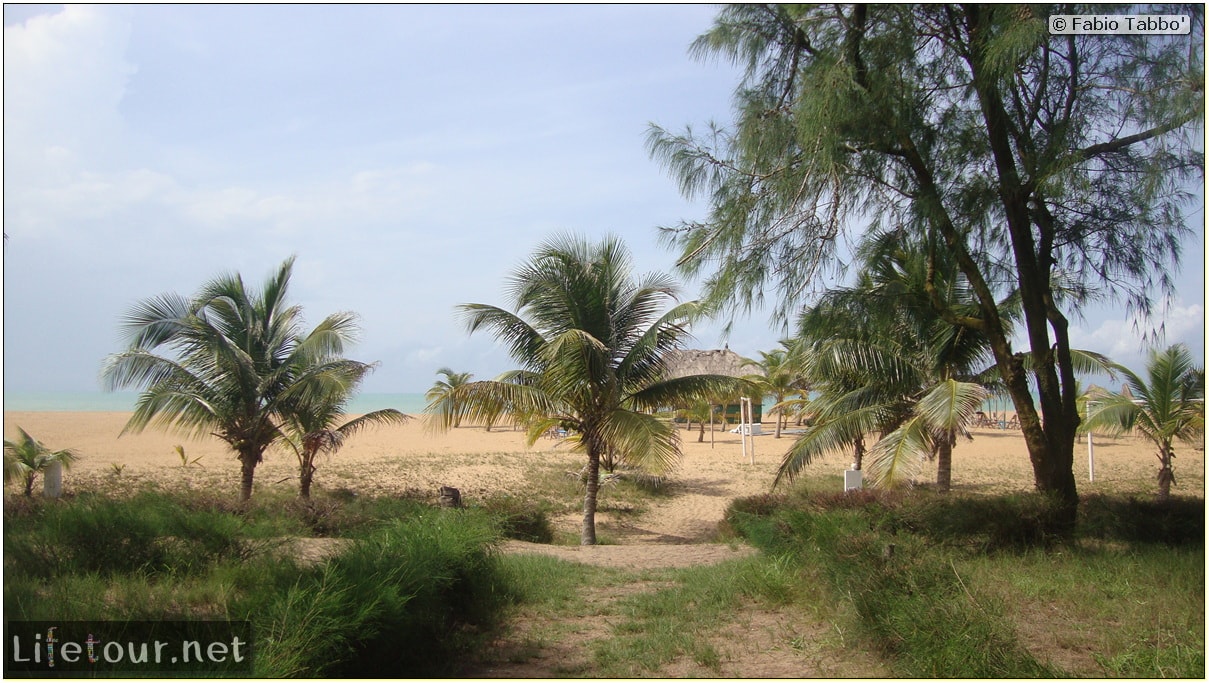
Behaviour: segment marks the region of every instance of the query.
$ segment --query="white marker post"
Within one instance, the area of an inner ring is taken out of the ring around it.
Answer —
[[[1093,434],[1091,430],[1087,431],[1088,443],[1089,482],[1094,482],[1094,455]],[[1091,415],[1091,409],[1094,404],[1090,401],[1088,401],[1086,407],[1088,417]]]
[[[751,403],[751,399],[746,397],[741,397],[740,400],[740,432],[743,445],[744,454],[749,460],[749,464],[754,464],[754,438],[752,425],[753,413]],[[747,444],[750,438],[751,440],[750,451]]]

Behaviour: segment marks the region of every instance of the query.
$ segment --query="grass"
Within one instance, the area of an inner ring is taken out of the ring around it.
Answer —
[[[818,608],[821,597],[816,586],[805,580],[801,567],[783,557],[756,556],[688,569],[630,571],[577,564],[543,556],[512,555],[502,558],[505,573],[509,578],[517,599],[508,616],[510,639],[482,656],[512,664],[552,656],[551,675],[601,678],[668,677],[669,667],[689,667],[686,675],[723,675],[722,665],[735,659],[735,649],[752,646],[749,629],[753,614],[781,611],[812,618],[828,610]],[[785,632],[774,645],[786,650],[811,648],[820,659],[838,661],[844,648],[838,639],[812,637],[807,645],[797,632]],[[729,628],[742,637],[727,636]]]
[[[899,675],[921,677],[1021,677],[1089,675],[1204,677],[1204,500],[1188,499],[1166,505],[1112,497],[1084,500],[1075,539],[1051,534],[1053,505],[1039,495],[963,497],[926,492],[894,493],[811,494],[798,491],[791,495],[753,497],[736,501],[726,516],[729,527],[773,555],[788,557],[811,567],[811,575],[852,607],[851,627],[872,647],[889,657]]]
[[[462,490],[467,510],[436,510],[428,493],[369,495],[339,488],[320,490],[310,502],[298,501],[292,491],[265,489],[247,507],[199,490],[128,489],[78,495],[57,503],[14,497],[5,501],[4,607],[6,619],[252,619],[258,642],[255,676],[461,676],[464,662],[552,660],[546,675],[620,678],[733,674],[745,646],[784,650],[792,668],[846,661],[874,652],[874,666],[826,672],[836,676],[989,677],[1061,676],[1204,677],[1204,501],[1178,498],[1167,506],[1112,493],[1084,496],[1074,540],[1050,531],[1051,504],[1040,496],[857,492],[838,495],[839,477],[825,474],[792,491],[734,500],[721,535],[742,538],[765,551],[758,556],[690,569],[635,572],[586,566],[541,556],[497,555],[490,549],[501,537],[578,545],[578,534],[555,530],[551,517],[580,512],[582,490],[563,462],[543,462],[518,472],[533,493],[524,497]],[[626,478],[602,489],[601,509],[636,516],[677,489]],[[294,558],[288,538],[348,538],[348,547],[326,563],[312,564]],[[893,668],[879,672],[878,657]]]
[[[7,620],[115,620],[212,619],[251,620],[256,637],[254,674],[258,677],[311,676],[360,677],[450,675],[493,627],[511,597],[492,548],[500,533],[498,521],[482,511],[433,509],[413,501],[383,500],[328,505],[320,515],[327,529],[354,539],[342,553],[319,565],[301,564],[285,553],[280,534],[312,530],[316,513],[308,507],[277,505],[268,500],[237,510],[216,510],[206,498],[147,491],[122,499],[88,494],[57,502],[23,501],[6,504],[4,612]]]

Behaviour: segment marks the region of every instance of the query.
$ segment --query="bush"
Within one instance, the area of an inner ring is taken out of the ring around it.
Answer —
[[[934,543],[937,538],[968,540],[971,534],[990,539],[1009,534],[1010,523],[997,531],[988,514],[977,513],[971,521],[960,512],[965,500],[919,492],[856,491],[844,494],[817,494],[776,509],[775,500],[748,500],[731,508],[727,516],[741,533],[765,550],[812,566],[824,583],[853,604],[861,630],[873,645],[894,658],[903,675],[930,677],[1018,677],[1053,676],[1056,672],[1036,662],[1019,644],[999,605],[985,597],[975,598],[968,590],[952,561],[952,552]]]
[[[891,531],[906,530],[944,544],[974,547],[984,552],[1003,551],[1021,551],[1033,548],[1049,548],[1064,539],[1060,504],[1052,497],[1037,493],[989,497],[963,497],[944,494],[922,492],[888,514],[885,523]]]
[[[47,504],[11,515],[6,512],[4,545],[6,567],[16,572],[46,577],[93,572],[106,574],[198,572],[223,557],[239,557],[242,552],[239,538],[243,525],[239,519],[228,514],[187,509],[163,494],[141,493],[128,500],[118,501],[95,495],[81,496],[73,500]]]
[[[451,675],[480,630],[492,625],[506,597],[496,559],[489,548],[497,533],[487,516],[466,511],[435,510],[428,514],[398,521],[346,551],[287,590],[274,595],[268,603],[244,606],[254,620],[258,641],[264,644],[256,655],[257,676],[407,677]]]
[[[1203,547],[1205,538],[1205,500],[1198,498],[1173,497],[1167,501],[1124,499],[1096,495],[1084,497],[1080,509],[1079,528],[1081,535],[1106,540],[1116,540],[1132,543]]]
[[[485,499],[480,507],[498,521],[502,535],[508,538],[530,542],[548,544],[554,540],[554,531],[548,516],[547,504],[510,495],[498,495]]]

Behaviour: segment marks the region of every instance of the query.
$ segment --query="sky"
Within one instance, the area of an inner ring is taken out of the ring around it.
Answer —
[[[559,233],[620,236],[633,254],[637,272],[673,271],[675,254],[658,240],[658,226],[706,216],[706,204],[683,199],[675,182],[646,152],[643,139],[651,122],[673,130],[731,119],[730,99],[740,74],[732,65],[689,58],[688,44],[710,26],[716,9],[706,5],[136,5],[4,6],[4,146],[3,391],[96,392],[103,358],[122,349],[119,320],[138,301],[170,291],[189,296],[211,277],[235,271],[256,287],[288,257],[296,256],[290,300],[301,305],[311,326],[335,311],[356,311],[362,334],[347,356],[380,365],[362,386],[366,393],[423,393],[442,365],[486,379],[514,366],[503,349],[487,334],[468,335],[454,310],[459,303],[505,304],[504,280],[539,244]],[[1155,320],[1137,327],[1114,305],[1093,307],[1072,328],[1072,343],[1141,368],[1143,329],[1163,327],[1166,343],[1185,342],[1204,364],[1204,199],[1188,214],[1195,238],[1186,244],[1178,295]],[[729,347],[749,358],[776,346],[781,334],[759,310],[723,338],[721,322],[696,327],[696,348]],[[685,282],[685,299],[697,296],[697,283]]]

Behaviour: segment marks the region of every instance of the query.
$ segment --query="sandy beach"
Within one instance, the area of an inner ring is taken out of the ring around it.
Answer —
[[[528,447],[523,432],[505,428],[464,427],[433,434],[420,415],[407,425],[376,428],[356,435],[336,455],[323,461],[316,478],[316,491],[346,489],[362,495],[419,492],[435,497],[438,486],[454,486],[469,500],[504,493],[523,494],[534,485],[530,478],[534,470],[575,472],[584,459],[561,440],[545,438]],[[239,467],[233,456],[218,439],[189,440],[157,429],[119,437],[129,413],[5,412],[5,439],[15,438],[18,425],[52,449],[72,448],[81,458],[63,480],[67,492],[116,482],[132,487],[152,480],[164,485],[208,489],[238,495]],[[598,515],[598,528],[620,538],[624,544],[682,544],[710,540],[731,499],[769,491],[783,453],[792,442],[793,433],[773,438],[771,422],[764,424],[766,433],[755,438],[754,464],[744,457],[739,435],[719,431],[699,444],[697,430],[681,431],[684,460],[669,480],[670,495],[656,497],[642,516],[621,518],[605,510]],[[986,492],[1031,491],[1033,478],[1022,436],[1017,432],[978,428],[970,441],[960,440],[954,454],[953,481],[956,491]],[[1137,437],[1094,437],[1095,480],[1089,483],[1086,439],[1076,445],[1075,472],[1081,494],[1108,492],[1154,495],[1157,464],[1153,446]],[[1203,446],[1177,446],[1175,495],[1204,496],[1205,464]],[[290,452],[270,451],[256,473],[256,491],[271,489],[297,490],[296,460]],[[811,472],[839,474],[849,463],[837,455],[811,465]],[[576,531],[580,520],[574,513],[553,520],[560,530]],[[935,477],[935,465],[924,464],[917,479],[925,482]],[[182,445],[190,461],[200,459],[196,465],[183,466],[175,446]]]

